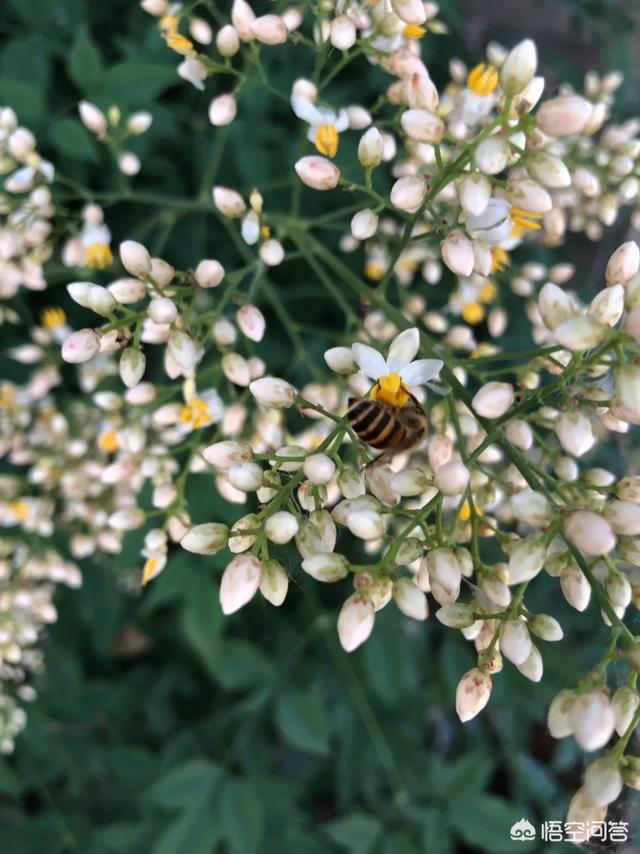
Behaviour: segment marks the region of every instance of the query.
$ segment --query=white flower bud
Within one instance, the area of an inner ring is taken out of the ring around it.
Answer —
[[[242,554],[234,557],[225,569],[221,581],[219,595],[222,612],[226,615],[232,614],[241,608],[251,600],[259,588],[261,577],[261,566],[259,561],[255,556]]]
[[[264,473],[262,468],[259,464],[252,462],[239,462],[233,464],[228,470],[228,480],[235,488],[243,492],[252,492],[257,490],[262,486]]]
[[[356,213],[351,220],[351,232],[354,238],[361,240],[365,240],[371,237],[377,232],[379,216],[371,209],[365,209]]]
[[[577,696],[574,691],[566,690],[561,690],[553,699],[548,709],[547,724],[550,733],[554,738],[559,739],[569,736],[573,734],[573,726],[571,722],[571,712]]]
[[[451,550],[443,548],[435,548],[428,553],[426,561],[426,568],[434,597],[441,605],[454,604],[459,596],[462,574],[460,564],[455,555]],[[433,585],[438,585],[437,595]]]
[[[552,201],[551,197],[547,191],[535,181],[527,178],[519,178],[517,179],[509,179],[506,190],[507,196],[510,202],[515,206],[526,210],[533,213],[544,213],[552,209]]]
[[[168,13],[169,5],[168,0],[140,0],[140,7],[149,14],[160,17]]]
[[[594,444],[595,440],[590,420],[587,415],[579,411],[569,411],[563,413],[555,424],[555,430],[561,445],[566,452],[574,456],[579,457],[589,451]]]
[[[545,151],[537,151],[530,153],[527,157],[526,165],[529,173],[532,177],[546,186],[555,189],[561,189],[571,186],[571,175],[567,167],[561,159]]]
[[[219,53],[225,57],[232,57],[237,54],[240,46],[240,41],[236,29],[231,25],[224,25],[219,31],[216,36],[216,47]]]
[[[351,374],[358,371],[358,367],[354,360],[351,348],[343,347],[334,347],[324,352],[324,358],[330,369],[337,373],[345,375]]]
[[[434,471],[451,460],[453,449],[453,444],[449,436],[438,434],[431,438],[428,449],[428,454],[429,462]]]
[[[355,536],[363,540],[375,540],[380,538],[384,533],[385,528],[381,515],[375,511],[365,510],[358,511],[350,512],[347,517],[347,526],[351,532]]]
[[[323,191],[334,189],[338,184],[340,177],[340,171],[337,166],[328,159],[324,157],[316,155],[312,155],[303,157],[296,162],[294,168],[300,179],[304,184],[316,190]]]
[[[348,575],[348,561],[344,556],[333,553],[320,552],[305,558],[302,562],[302,569],[318,581],[329,583],[341,580]]]
[[[141,508],[135,507],[128,507],[116,511],[109,516],[108,523],[110,527],[118,531],[132,531],[142,526],[145,521],[145,513]]]
[[[249,3],[244,0],[233,0],[231,12],[231,19],[233,26],[242,40],[242,41],[247,42],[253,39],[252,25],[256,17]]]
[[[543,662],[542,657],[538,649],[535,645],[531,644],[531,650],[524,662],[516,666],[520,673],[532,682],[539,682],[543,674]]]
[[[382,160],[384,145],[384,140],[379,130],[375,127],[371,127],[361,136],[358,146],[358,158],[361,165],[366,168],[374,168],[378,166]]]
[[[83,329],[72,333],[66,337],[62,345],[62,349],[61,354],[64,361],[73,364],[80,364],[88,361],[100,351],[100,339],[97,333],[91,329]]]
[[[477,168],[483,173],[489,175],[497,174],[503,171],[506,167],[511,155],[511,151],[507,140],[500,136],[492,136],[478,143],[476,148],[474,157]]]
[[[422,25],[426,19],[425,4],[420,0],[391,0],[391,6],[396,15],[403,21],[408,24]]]
[[[636,536],[640,535],[640,506],[634,503],[627,501],[615,500],[605,505],[604,510],[604,515],[611,525],[616,534],[626,536]]]
[[[133,347],[128,347],[123,352],[120,358],[119,365],[119,373],[122,380],[127,388],[131,388],[137,385],[141,380],[145,370],[146,364],[146,357],[142,351]]]
[[[394,475],[391,481],[391,486],[394,492],[401,496],[405,497],[421,495],[429,486],[429,480],[426,474],[421,469],[413,468],[408,468]]]
[[[592,803],[598,806],[605,806],[617,799],[622,791],[623,781],[617,762],[609,757],[603,757],[589,764],[585,772],[583,784],[583,791]]]
[[[624,310],[624,288],[622,284],[615,284],[598,293],[591,302],[588,309],[589,316],[606,327],[611,328],[615,327],[622,317]]]
[[[452,231],[441,243],[441,248],[442,258],[447,267],[455,274],[466,277],[470,276],[474,267],[474,256],[472,244],[464,234],[460,231]]]
[[[556,339],[562,346],[573,352],[582,352],[596,347],[603,339],[606,333],[606,328],[591,317],[578,315],[570,318],[557,326],[554,331]]]
[[[512,96],[521,93],[533,79],[537,66],[537,53],[535,43],[530,39],[526,39],[515,46],[508,54],[500,70],[500,81],[502,89],[507,96]]]
[[[150,301],[147,311],[150,318],[157,324],[170,324],[174,322],[177,317],[177,309],[175,304],[171,299],[163,297],[155,297]]]
[[[287,574],[279,562],[272,559],[261,561],[261,575],[259,588],[262,595],[273,605],[277,607],[283,603],[287,593],[289,581]]]
[[[278,511],[266,519],[264,527],[265,533],[269,540],[277,544],[284,544],[288,542],[297,534],[299,526],[298,521],[294,515],[286,511]]]
[[[532,645],[528,629],[522,617],[518,619],[506,621],[503,625],[500,635],[500,649],[502,654],[516,666],[522,665],[530,655]]]
[[[403,112],[401,118],[401,123],[402,127],[409,138],[414,140],[432,145],[438,144],[442,139],[444,134],[445,128],[444,122],[435,114],[423,109],[411,109]]]
[[[435,615],[439,622],[448,627],[458,629],[467,628],[475,624],[475,618],[473,610],[469,605],[460,603],[455,603],[443,606],[436,611]]]
[[[251,23],[251,33],[261,43],[271,46],[286,43],[288,36],[288,30],[286,24],[280,16],[268,14],[257,18]]]
[[[352,469],[344,468],[338,476],[337,483],[340,490],[346,499],[355,499],[364,495],[366,490],[364,480],[360,473]]]
[[[72,300],[79,305],[85,308],[91,308],[90,297],[91,291],[94,286],[91,282],[74,282],[67,285],[66,288]]]
[[[636,344],[640,342],[640,305],[637,305],[631,310],[627,316],[624,326],[625,331]]]
[[[119,251],[121,261],[126,270],[133,276],[140,279],[144,279],[149,275],[151,268],[151,258],[146,248],[140,243],[130,240],[126,240],[120,244]]]
[[[466,722],[479,714],[487,704],[491,695],[492,685],[491,677],[477,668],[473,668],[462,676],[456,690],[456,711],[460,720]]]
[[[608,286],[617,283],[626,284],[637,274],[640,268],[640,249],[635,241],[628,241],[619,246],[611,256],[607,264],[605,275]]]
[[[134,113],[127,119],[126,126],[130,133],[137,135],[141,135],[148,131],[153,121],[152,115],[147,111],[138,111]]]
[[[217,287],[222,281],[226,272],[218,260],[206,259],[199,262],[194,273],[195,278],[198,285],[203,288],[210,288]]]
[[[272,267],[280,265],[284,259],[285,254],[283,246],[278,240],[272,238],[267,240],[260,246],[259,253],[260,258],[265,265]]]
[[[418,588],[413,580],[406,578],[399,578],[393,584],[393,598],[400,611],[407,616],[413,619],[422,621],[428,619],[428,606],[427,599],[424,593]]]
[[[330,40],[332,45],[337,49],[343,51],[349,50],[355,44],[357,37],[357,32],[356,27],[352,20],[346,15],[340,15],[332,20],[330,31]]]
[[[246,205],[241,195],[234,190],[226,187],[218,186],[212,187],[212,195],[215,206],[223,215],[229,218],[238,218],[242,217],[246,210]]]
[[[581,96],[574,94],[567,94],[544,102],[537,111],[536,120],[538,126],[546,135],[554,137],[562,137],[580,133],[585,127],[591,116],[592,110],[592,104]]]
[[[81,101],[78,106],[79,115],[83,124],[90,132],[95,134],[99,138],[104,137],[107,131],[108,125],[106,116],[100,109],[93,104],[87,101]]]
[[[581,612],[585,610],[589,603],[591,595],[591,589],[586,579],[578,566],[573,565],[563,569],[560,578],[561,588],[566,600],[572,607]]]
[[[227,544],[228,540],[229,530],[226,525],[219,523],[204,523],[190,528],[183,536],[180,541],[180,544],[186,551],[197,554],[204,555],[214,554],[222,550]]]
[[[593,691],[577,695],[571,707],[570,714],[570,719],[574,737],[579,746],[586,751],[593,751],[598,750],[605,746],[613,734],[615,726],[615,718],[609,697],[603,691]]]
[[[616,417],[621,417],[630,423],[640,423],[640,367],[630,364],[617,367],[614,378],[618,401],[619,414],[615,412]]]
[[[188,371],[192,369],[196,362],[197,355],[194,341],[185,333],[174,329],[170,334],[167,340],[167,349],[169,354],[182,371]]]
[[[478,216],[485,212],[491,197],[491,184],[488,178],[484,175],[478,172],[474,172],[463,177],[460,184],[459,191],[459,198],[461,206],[467,215],[472,216]]]
[[[536,637],[548,642],[555,642],[560,641],[563,637],[563,631],[559,622],[554,618],[546,614],[538,614],[531,618],[528,623],[529,629]]]
[[[490,419],[498,418],[505,414],[510,409],[514,402],[514,391],[513,387],[510,383],[496,382],[489,382],[482,386],[474,396],[472,401],[472,405],[475,412],[482,417]]]
[[[248,443],[228,440],[212,444],[203,449],[202,455],[207,462],[219,469],[226,470],[236,463],[240,462],[251,461],[253,457],[253,451],[251,447]]]
[[[451,461],[437,468],[435,475],[435,484],[439,491],[448,496],[459,495],[465,490],[469,480],[469,471],[463,463],[456,461]]]
[[[616,733],[621,737],[626,733],[640,704],[640,698],[636,692],[631,688],[627,686],[621,686],[615,693],[612,699],[612,708],[614,713]]]
[[[128,151],[122,151],[118,156],[118,167],[121,173],[128,176],[133,176],[138,174],[141,169],[141,160],[134,152]]]
[[[121,278],[111,283],[107,288],[119,304],[133,304],[140,301],[146,297],[146,289],[144,283],[136,278]],[[83,302],[78,304],[84,305]]]
[[[573,830],[571,840],[574,844],[587,842],[598,826],[604,821],[608,807],[595,805],[588,797],[583,789],[578,789],[570,803],[567,815],[567,823],[571,823]]]
[[[401,210],[413,213],[419,209],[423,201],[426,194],[426,186],[424,178],[420,177],[406,176],[397,180],[392,187],[390,195],[390,200],[393,206]]]
[[[532,579],[540,572],[544,565],[546,550],[544,545],[539,539],[527,539],[518,543],[510,552],[508,568],[510,584],[519,584]]]
[[[530,489],[524,489],[512,496],[511,501],[511,506],[515,516],[518,520],[532,526],[541,526],[545,524],[550,520],[551,514],[551,507],[548,498],[543,494]]]
[[[260,310],[255,306],[251,304],[247,304],[239,308],[236,314],[236,321],[243,334],[249,339],[256,342],[262,341],[266,326],[264,316]]]
[[[581,510],[574,513],[566,520],[564,527],[564,533],[568,540],[584,554],[590,556],[601,556],[609,553],[615,548],[616,538],[610,523],[600,515],[590,511]]]
[[[574,316],[575,310],[567,293],[552,282],[548,282],[542,288],[538,297],[538,308],[545,324],[549,329],[553,330],[562,323]]]
[[[208,114],[210,123],[215,126],[224,126],[233,122],[237,114],[237,102],[235,97],[231,94],[222,94],[212,100],[209,106]]]
[[[340,643],[345,651],[351,652],[367,640],[373,628],[375,620],[375,610],[371,598],[365,594],[355,593],[346,600],[339,614],[337,627]]]
[[[279,378],[268,376],[252,381],[249,386],[249,390],[257,401],[267,407],[276,409],[287,408],[294,404],[296,397],[296,392],[293,386],[284,380]]]
[[[303,466],[303,470],[306,477],[314,484],[323,484],[327,483],[333,478],[336,467],[332,459],[325,454],[321,453],[311,455],[307,458]]]

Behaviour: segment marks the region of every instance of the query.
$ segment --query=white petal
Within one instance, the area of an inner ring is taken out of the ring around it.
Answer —
[[[412,362],[404,367],[400,372],[400,377],[406,385],[423,385],[437,375],[443,366],[443,361],[435,359],[423,359]]]
[[[334,122],[333,122],[337,132],[339,133],[345,130],[349,127],[349,116],[346,110],[340,110]]]
[[[321,115],[319,111],[308,98],[293,95],[291,98],[292,109],[296,115],[303,120],[311,124],[322,124]]]
[[[385,360],[379,352],[368,345],[359,343],[354,343],[352,347],[353,356],[358,366],[366,375],[372,379],[376,380],[387,373]]]
[[[387,373],[398,372],[413,360],[418,351],[420,342],[418,330],[415,327],[404,331],[397,336],[391,343],[387,360]]]
[[[315,141],[319,126],[315,124],[310,124],[307,134],[307,140],[315,145]]]

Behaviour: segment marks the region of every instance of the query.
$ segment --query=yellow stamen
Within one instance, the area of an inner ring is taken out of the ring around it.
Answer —
[[[409,392],[402,382],[399,374],[394,372],[386,376],[381,377],[371,391],[370,395],[372,399],[397,406],[404,406],[410,398]]]
[[[62,307],[46,307],[41,313],[40,317],[41,325],[46,329],[52,331],[65,325],[66,321],[66,315]]]
[[[98,269],[103,269],[109,266],[113,261],[113,254],[110,247],[104,243],[93,243],[86,247],[87,267]]]
[[[108,430],[99,438],[99,445],[100,449],[107,453],[113,453],[119,449],[119,443],[116,432],[113,430]]]
[[[490,303],[494,301],[498,292],[497,285],[491,280],[487,280],[478,293],[478,297],[481,303]]]
[[[460,521],[465,522],[469,521],[471,517],[472,513],[470,504],[466,499],[460,509],[458,513],[458,517]],[[475,505],[475,513],[476,517],[482,517],[484,513],[483,509]]]
[[[13,517],[19,522],[23,522],[27,519],[29,511],[29,507],[27,503],[24,499],[16,499],[18,500],[11,501],[9,505],[9,509]]]
[[[542,213],[532,212],[516,207],[511,207],[511,218],[515,227],[523,231],[530,230],[538,230],[541,228],[541,224],[535,221],[542,218]],[[522,236],[519,234],[515,236]]]
[[[159,26],[162,34],[166,36],[169,35],[173,35],[177,33],[179,22],[179,18],[174,15],[164,15],[159,22]]]
[[[479,97],[486,97],[492,94],[498,83],[499,76],[496,68],[490,64],[484,63],[478,63],[469,73],[467,79],[467,86],[473,93]]]
[[[476,302],[469,302],[462,308],[462,316],[466,323],[472,325],[476,325],[484,320],[485,314],[485,310],[482,305]]]
[[[380,281],[383,277],[385,273],[385,267],[381,262],[370,260],[365,263],[364,268],[364,273],[367,278],[373,281]]]
[[[175,33],[166,37],[166,42],[169,48],[170,48],[180,55],[189,56],[194,54],[194,47],[192,41],[181,34]]]
[[[403,33],[406,38],[411,39],[417,40],[422,38],[426,33],[426,29],[420,26],[413,24],[407,24],[404,28]]]
[[[268,239],[270,236],[270,229],[267,225],[263,225],[260,230],[260,234],[264,239]]]
[[[315,145],[317,150],[322,154],[331,158],[336,156],[338,148],[338,133],[334,124],[326,124],[319,127],[315,135]]]
[[[491,273],[500,272],[510,265],[510,260],[508,252],[501,247],[496,246],[491,249],[491,258],[492,256],[491,269]]]
[[[0,385],[0,408],[7,409],[14,409],[16,405],[17,399],[16,389],[14,385],[6,384]]]
[[[155,577],[159,570],[158,570],[160,562],[158,558],[154,557],[149,557],[144,565],[142,582],[143,586]]]
[[[201,398],[193,397],[183,408],[181,412],[181,422],[189,425],[195,429],[198,429],[208,425],[212,421],[208,406]]]

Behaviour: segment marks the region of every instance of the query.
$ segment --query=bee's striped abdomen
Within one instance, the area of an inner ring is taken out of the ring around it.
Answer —
[[[405,438],[406,430],[393,413],[388,408],[373,400],[352,400],[347,413],[347,418],[355,433],[364,441],[373,447],[383,449],[395,446]]]

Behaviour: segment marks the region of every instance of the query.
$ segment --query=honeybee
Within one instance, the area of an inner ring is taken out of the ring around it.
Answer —
[[[415,397],[408,393],[409,400],[402,406],[375,399],[359,398],[348,398],[347,420],[358,437],[372,447],[386,452],[375,460],[375,463],[387,462],[398,452],[412,448],[420,442],[427,429],[427,419],[423,409]]]

